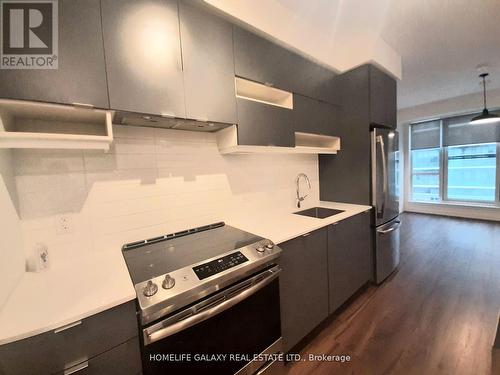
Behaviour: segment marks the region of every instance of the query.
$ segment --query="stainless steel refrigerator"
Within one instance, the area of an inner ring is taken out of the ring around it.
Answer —
[[[371,171],[372,183],[371,190],[372,204],[374,208],[374,216],[372,223],[374,239],[372,253],[372,257],[374,268],[373,279],[378,284],[384,281],[398,267],[400,260],[400,237],[399,230],[401,223],[399,216],[399,157],[398,132],[390,129],[374,127],[371,132],[371,160],[372,166]]]

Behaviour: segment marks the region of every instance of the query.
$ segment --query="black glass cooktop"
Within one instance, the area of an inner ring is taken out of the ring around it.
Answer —
[[[122,251],[133,283],[136,284],[150,279],[205,260],[262,240],[260,237],[233,227],[220,223],[215,225],[210,229],[199,231],[195,229],[188,231],[182,232],[176,237],[172,235],[164,236],[149,242],[142,241],[124,246]]]

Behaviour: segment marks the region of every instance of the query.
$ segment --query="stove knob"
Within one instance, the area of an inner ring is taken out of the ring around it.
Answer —
[[[158,286],[151,280],[149,280],[143,290],[143,294],[147,297],[150,297],[157,293],[158,289]]]
[[[256,248],[257,252],[261,253],[265,252],[265,247],[261,245],[260,245]]]
[[[273,242],[270,242],[266,244],[265,247],[270,250],[274,248],[274,246],[275,246]]]
[[[162,287],[165,289],[170,289],[174,287],[175,283],[175,279],[173,278],[168,274],[167,274],[164,279],[162,283]]]

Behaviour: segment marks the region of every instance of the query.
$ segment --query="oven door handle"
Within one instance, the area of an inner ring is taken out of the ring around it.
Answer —
[[[281,269],[277,267],[267,271],[268,275],[250,287],[206,310],[200,312],[187,318],[165,327],[160,322],[150,327],[143,329],[143,333],[144,345],[148,345],[170,336],[206,320],[228,309],[244,300],[257,292],[266,286],[275,279],[276,279],[281,271]]]

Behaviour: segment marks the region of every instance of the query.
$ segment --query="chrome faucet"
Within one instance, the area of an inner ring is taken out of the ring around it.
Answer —
[[[297,203],[297,207],[300,208],[301,206],[301,202],[304,201],[308,194],[303,195],[305,196],[300,196],[300,191],[299,193],[300,187],[300,179],[303,178],[304,178],[307,183],[309,190],[311,189],[311,184],[309,179],[307,175],[303,173],[299,173],[296,178],[296,187]]]

